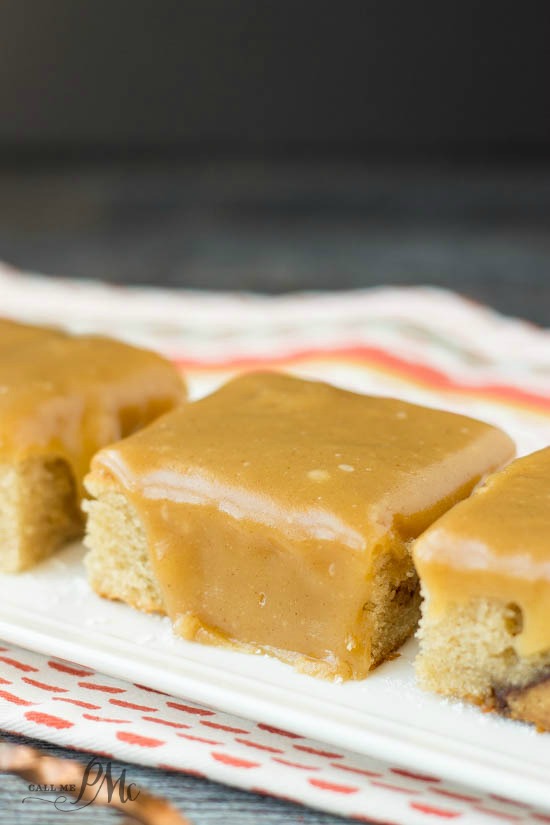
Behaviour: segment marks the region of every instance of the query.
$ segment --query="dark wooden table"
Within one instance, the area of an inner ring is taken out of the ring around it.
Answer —
[[[274,293],[297,289],[337,289],[375,285],[425,283],[451,288],[510,313],[550,326],[550,166],[435,165],[278,162],[123,163],[47,164],[36,161],[0,166],[0,259],[34,271],[118,282],[212,289],[245,289]],[[327,825],[341,819],[284,802],[242,792],[200,779],[129,765],[127,774],[141,786],[168,798],[198,825],[257,823]],[[36,803],[20,804],[28,789],[24,781],[6,774],[0,778],[0,808],[3,822],[42,825],[59,822],[59,814]],[[117,822],[114,811],[93,808],[70,816],[73,824]],[[56,755],[87,761],[87,756],[38,743]]]
[[[0,153],[0,258],[36,271],[119,282],[213,289],[246,289],[273,293],[299,289],[335,289],[387,284],[427,283],[452,288],[507,312],[550,326],[550,166],[429,165],[298,162],[200,162],[190,165],[157,162],[65,164],[54,166],[27,161],[16,167],[2,166]]]

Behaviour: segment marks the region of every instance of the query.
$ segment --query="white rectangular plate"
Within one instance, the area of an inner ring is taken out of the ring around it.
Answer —
[[[421,692],[415,687],[412,663],[417,644],[410,640],[396,660],[386,663],[363,682],[327,683],[294,672],[290,667],[268,657],[248,655],[200,645],[174,638],[167,619],[139,613],[124,605],[102,600],[89,590],[84,574],[81,545],[74,545],[29,573],[17,576],[0,576],[0,637],[32,650],[89,666],[109,675],[129,680],[254,720],[261,720],[317,740],[427,772],[485,791],[501,793],[535,805],[549,806],[550,734],[537,734],[532,728]]]

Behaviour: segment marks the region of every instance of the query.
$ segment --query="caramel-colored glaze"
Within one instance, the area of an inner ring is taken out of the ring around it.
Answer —
[[[4,357],[19,347],[30,345],[35,341],[38,343],[50,339],[64,337],[64,333],[54,328],[40,327],[25,324],[6,319],[0,319],[0,357]]]
[[[457,500],[468,494],[483,474],[499,466],[513,454],[513,444],[504,433],[479,421],[386,398],[368,397],[279,374],[251,374],[235,379],[211,395],[163,417],[145,430],[97,454],[92,465],[92,475],[120,486],[136,508],[146,531],[153,568],[160,585],[166,609],[179,633],[187,638],[277,653],[282,659],[313,663],[310,669],[323,675],[362,678],[372,664],[369,633],[365,631],[365,617],[373,596],[373,571],[384,555],[399,563],[408,558],[408,543]]]
[[[429,600],[428,608],[434,615],[445,610],[450,603],[463,602],[473,598],[486,598],[519,605],[523,615],[523,628],[513,639],[519,655],[535,654],[550,649],[550,447],[513,462],[502,471],[491,476],[468,501],[462,502],[433,525],[416,543],[414,553],[415,562]]]
[[[185,386],[176,369],[160,355],[100,336],[70,336],[58,330],[35,327],[0,319],[0,463],[14,463],[36,456],[64,458],[72,468],[77,486],[81,485],[93,454],[100,448],[133,432],[175,406],[185,398]]]

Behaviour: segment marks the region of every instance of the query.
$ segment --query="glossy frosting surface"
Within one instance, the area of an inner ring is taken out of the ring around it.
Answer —
[[[468,501],[462,502],[433,525],[416,543],[414,554],[416,565],[430,595],[430,609],[434,611],[444,610],[448,603],[482,596],[520,605],[523,615],[523,631],[514,639],[518,651],[527,656],[550,648],[550,447],[510,463],[504,470],[491,476]]]
[[[131,433],[173,407],[185,397],[185,387],[175,368],[156,354],[99,336],[70,336],[60,331],[0,320],[0,462],[17,462],[32,456],[60,456],[68,461],[80,486],[93,453],[107,444]]]
[[[91,472],[106,475],[122,487],[138,511],[147,533],[153,566],[162,589],[166,608],[178,631],[189,638],[286,651],[286,659],[298,655],[326,664],[333,674],[362,676],[368,671],[370,651],[364,616],[371,596],[373,568],[385,553],[401,559],[408,553],[407,543],[457,500],[467,495],[482,475],[500,465],[512,454],[513,444],[502,432],[481,422],[388,399],[368,397],[279,374],[252,374],[235,379],[208,397],[166,415],[145,430],[97,454]]]

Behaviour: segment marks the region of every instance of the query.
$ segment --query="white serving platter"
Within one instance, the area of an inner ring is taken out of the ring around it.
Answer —
[[[26,648],[86,665],[109,675],[139,683],[231,713],[284,728],[317,740],[436,775],[475,788],[545,807],[550,805],[550,734],[537,734],[533,728],[421,692],[415,685],[412,662],[417,648],[414,639],[403,647],[400,657],[383,665],[366,680],[341,684],[327,683],[296,673],[288,666],[265,656],[247,655],[191,643],[174,637],[167,619],[139,613],[127,606],[100,599],[88,588],[82,563],[83,547],[77,543],[30,572],[17,576],[0,576],[0,637]]]

